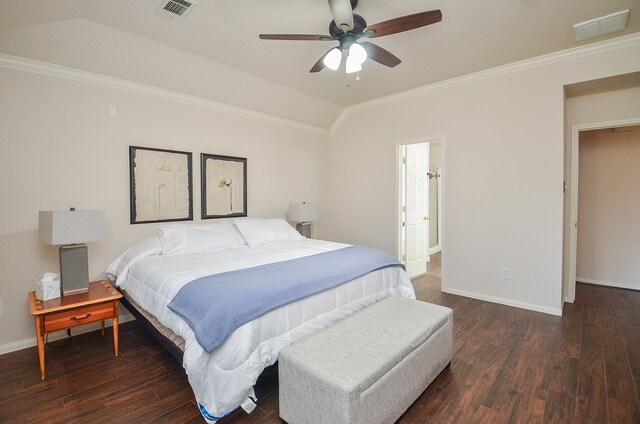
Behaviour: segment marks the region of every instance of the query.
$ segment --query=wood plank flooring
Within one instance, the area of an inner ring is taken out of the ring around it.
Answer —
[[[451,365],[420,397],[398,422],[403,424],[424,423],[608,423],[613,424],[640,423],[640,292],[578,284],[576,303],[565,305],[563,318],[441,293],[440,289],[439,258],[436,254],[430,265],[430,273],[413,281],[419,299],[451,307],[454,311],[454,358]],[[113,358],[110,328],[102,338],[99,331],[74,337],[67,348],[47,348],[47,380],[39,380],[37,351],[35,347],[0,356],[0,423],[203,423],[182,367],[136,322],[121,324],[120,358]],[[242,423],[265,424],[282,423],[278,416],[278,390],[277,373],[272,372],[259,380],[256,390],[259,399],[257,408],[250,416],[239,410],[219,423]]]

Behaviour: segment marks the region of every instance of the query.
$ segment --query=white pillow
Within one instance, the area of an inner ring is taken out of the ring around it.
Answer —
[[[225,222],[214,224],[175,224],[160,226],[160,237],[164,256],[174,256],[200,253],[241,247],[244,245],[244,241],[232,223]]]
[[[288,222],[283,219],[244,218],[235,218],[234,221],[240,232],[250,247],[276,242],[299,240],[304,239]]]
[[[159,255],[162,253],[162,246],[158,236],[152,236],[134,245],[125,251],[108,266],[106,272],[111,281],[116,281],[118,284],[126,278],[127,272],[131,265],[140,259],[148,256]]]

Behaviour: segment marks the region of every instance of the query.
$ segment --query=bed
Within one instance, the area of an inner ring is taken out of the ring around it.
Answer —
[[[277,307],[241,325],[229,334],[219,346],[209,352],[200,344],[191,326],[168,306],[193,280],[259,267],[265,265],[303,259],[329,252],[340,253],[349,245],[301,237],[286,221],[249,218],[243,218],[212,224],[174,224],[161,226],[158,235],[147,239],[133,246],[113,261],[107,270],[109,276],[122,291],[137,316],[141,314],[159,330],[175,352],[182,352],[182,361],[201,411],[206,421],[213,423],[241,406],[249,413],[254,407],[255,396],[253,386],[264,369],[276,362],[280,350],[294,342],[319,331],[385,297],[397,295],[415,299],[413,286],[403,268],[398,266],[385,267],[342,283],[336,286]]]

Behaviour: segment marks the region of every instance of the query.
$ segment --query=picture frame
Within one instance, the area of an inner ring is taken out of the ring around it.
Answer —
[[[236,217],[247,217],[247,158],[201,153],[201,219],[208,219]]]
[[[130,190],[130,224],[137,224],[193,220],[192,159],[192,153],[181,151],[135,146],[129,146]]]

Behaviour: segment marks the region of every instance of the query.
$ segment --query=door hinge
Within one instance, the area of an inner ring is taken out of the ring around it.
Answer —
[[[406,158],[407,157],[403,157],[402,159],[402,163],[405,164],[407,163]]]
[[[406,255],[403,254],[402,257],[402,261],[405,262],[406,260]]]
[[[567,186],[566,181],[563,181],[563,193],[565,193],[567,188]]]

